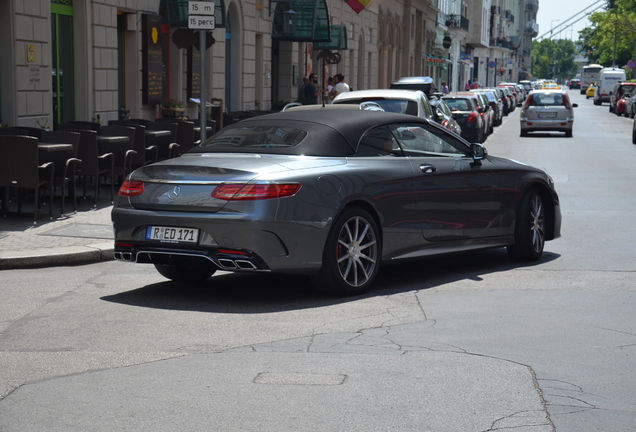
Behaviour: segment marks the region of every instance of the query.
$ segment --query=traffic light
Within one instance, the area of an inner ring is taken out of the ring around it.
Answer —
[[[500,75],[503,75],[505,71],[505,68],[501,68],[499,69]]]

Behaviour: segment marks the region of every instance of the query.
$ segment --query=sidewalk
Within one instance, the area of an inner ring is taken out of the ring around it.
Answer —
[[[25,200],[21,215],[17,213],[17,203],[11,203],[6,219],[0,213],[0,270],[7,269],[45,267],[84,264],[113,259],[113,234],[110,214],[112,207],[108,198],[103,196],[98,201],[98,207],[93,209],[93,200],[78,198],[78,213],[72,213],[72,202],[67,199],[65,211],[71,209],[71,213],[60,216],[60,207],[59,196],[54,200],[53,220],[49,222],[47,206],[42,208],[34,225],[32,200]]]

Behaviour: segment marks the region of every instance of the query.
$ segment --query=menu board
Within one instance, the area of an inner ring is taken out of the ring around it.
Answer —
[[[200,98],[201,94],[201,61],[200,51],[191,45],[187,52],[187,98]]]
[[[163,36],[161,32],[161,16],[150,14],[142,14],[142,104],[153,106],[161,103],[163,95],[163,46],[162,42]]]

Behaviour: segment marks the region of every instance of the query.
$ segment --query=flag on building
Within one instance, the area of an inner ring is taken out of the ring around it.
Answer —
[[[346,3],[358,14],[362,11],[367,7],[369,6],[372,1],[373,0],[345,0]]]

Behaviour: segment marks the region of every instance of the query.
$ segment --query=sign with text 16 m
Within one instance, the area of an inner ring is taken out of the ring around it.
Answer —
[[[215,19],[214,15],[215,5],[213,2],[189,1],[188,4],[188,29],[211,30],[215,29]]]

